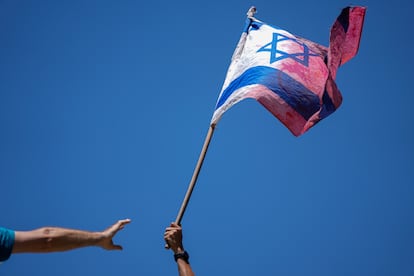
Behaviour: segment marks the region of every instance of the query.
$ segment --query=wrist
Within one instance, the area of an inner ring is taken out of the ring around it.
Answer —
[[[180,259],[184,261],[188,264],[189,264],[189,256],[188,252],[184,251],[178,253],[174,253],[174,258],[177,263],[179,259]]]
[[[185,252],[184,248],[179,246],[179,247],[172,248],[174,253],[174,254],[178,254],[183,253]]]
[[[104,247],[104,242],[106,238],[106,236],[104,232],[94,232],[92,235],[91,241],[92,240],[93,240],[96,246],[103,247]]]

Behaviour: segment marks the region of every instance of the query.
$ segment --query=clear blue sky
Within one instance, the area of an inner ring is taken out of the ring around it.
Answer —
[[[411,112],[414,97],[410,83],[412,76],[412,2],[371,0],[352,2],[339,0],[257,1],[101,1],[36,1],[2,0],[0,4],[0,194],[2,209],[0,225],[18,230],[27,230],[47,225],[94,230],[102,230],[118,219],[131,218],[132,222],[114,240],[125,247],[123,252],[109,252],[96,248],[46,255],[27,254],[15,255],[0,266],[0,275],[84,276],[89,275],[157,276],[178,275],[172,253],[163,248],[163,230],[176,217],[206,135],[210,119],[234,49],[244,25],[246,12],[252,4],[258,8],[257,18],[324,45],[328,44],[329,30],[342,8],[350,4],[368,6],[359,54],[338,70],[337,83],[344,97],[341,108],[297,139],[276,119],[254,100],[243,101],[226,113],[218,125],[183,222],[185,246],[197,275],[248,275],[319,276],[414,275],[414,166],[414,117]]]

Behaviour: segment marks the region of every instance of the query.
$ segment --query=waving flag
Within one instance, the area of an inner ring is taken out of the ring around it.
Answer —
[[[175,222],[180,224],[194,188],[217,123],[226,111],[236,103],[246,98],[252,98],[257,100],[275,116],[296,136],[301,135],[319,121],[335,111],[341,103],[342,97],[334,81],[338,67],[357,54],[365,13],[365,7],[349,7],[344,9],[332,27],[329,48],[294,35],[284,30],[264,23],[254,18],[255,7],[249,9],[246,27],[235,50],[220,94],[217,101],[215,110],[196,166],[188,188]]]
[[[329,48],[297,36],[277,27],[266,24],[256,19],[252,16],[248,18],[246,26],[234,53],[220,94],[218,98],[211,122],[212,126],[216,125],[224,113],[233,105],[246,98],[253,98],[259,102],[275,116],[296,136],[301,135],[318,122],[332,113],[339,107],[342,101],[342,96],[335,83],[337,68],[355,56],[358,50],[366,8],[362,7],[348,7],[343,9],[331,29]]]

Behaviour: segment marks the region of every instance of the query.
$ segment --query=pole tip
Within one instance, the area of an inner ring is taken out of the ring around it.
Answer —
[[[255,6],[251,6],[247,13],[247,15],[250,19],[250,17],[254,17],[254,15],[256,12],[257,11]]]

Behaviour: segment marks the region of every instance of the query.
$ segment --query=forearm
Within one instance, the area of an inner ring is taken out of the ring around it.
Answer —
[[[179,276],[193,276],[195,275],[191,267],[188,263],[181,259],[178,259],[177,261]]]
[[[82,247],[98,245],[103,235],[99,232],[92,232],[77,230],[54,227],[44,227],[33,231],[15,232],[15,243],[13,249],[13,253],[23,253],[23,252],[40,253],[66,251]]]

